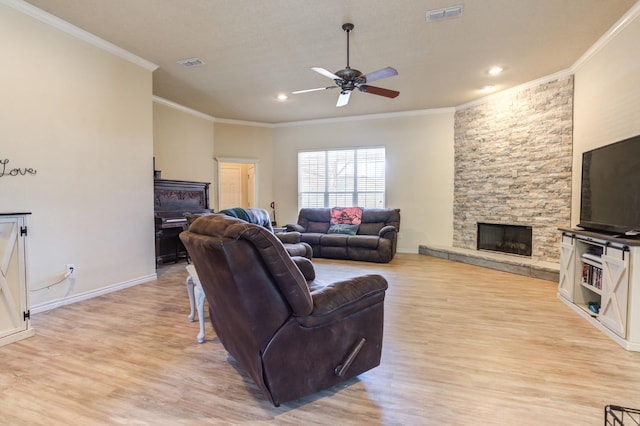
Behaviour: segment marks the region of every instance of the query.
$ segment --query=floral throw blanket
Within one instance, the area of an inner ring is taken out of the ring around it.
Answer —
[[[362,220],[362,215],[363,209],[359,207],[335,207],[331,209],[331,224],[341,224],[360,225]]]

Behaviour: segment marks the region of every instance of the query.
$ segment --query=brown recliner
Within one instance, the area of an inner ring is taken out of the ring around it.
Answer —
[[[311,261],[303,257],[290,257],[277,238],[265,228],[226,216],[212,215],[199,218],[180,237],[190,254],[209,304],[211,322],[220,341],[228,352],[248,374],[274,405],[306,396],[344,381],[379,365],[381,354],[383,330],[383,307],[387,281],[380,275],[366,275],[325,285],[315,280],[315,273]]]

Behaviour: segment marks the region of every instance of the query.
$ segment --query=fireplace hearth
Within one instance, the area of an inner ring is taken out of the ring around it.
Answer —
[[[519,225],[483,223],[477,222],[477,250],[485,250],[518,255],[531,257],[532,251],[532,227]]]

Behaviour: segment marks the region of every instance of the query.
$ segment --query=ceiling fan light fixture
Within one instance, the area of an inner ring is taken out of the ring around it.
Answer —
[[[352,91],[356,89],[363,92],[389,98],[394,98],[400,95],[398,91],[391,90],[369,85],[366,83],[398,75],[397,70],[391,67],[387,67],[364,75],[361,71],[350,67],[349,62],[349,34],[354,28],[353,23],[344,23],[341,28],[347,33],[347,64],[345,68],[334,73],[320,67],[311,67],[312,70],[334,81],[335,86],[323,87],[295,91],[291,94],[297,94],[329,89],[336,88],[340,88],[341,90],[336,106],[339,107],[347,105]]]

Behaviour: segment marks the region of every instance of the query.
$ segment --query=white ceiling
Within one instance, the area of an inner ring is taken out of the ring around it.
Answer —
[[[568,69],[630,9],[636,0],[46,0],[27,0],[31,4],[160,66],[153,74],[153,92],[158,96],[217,118],[272,123],[450,107],[454,107],[486,96],[481,87],[491,84],[502,90]],[[375,86],[401,91],[400,96],[393,99],[355,91],[346,107],[335,108],[339,90],[329,90],[293,95],[291,91],[333,85],[331,80],[312,71],[309,67],[318,66],[334,72],[346,67],[346,33],[340,28],[344,22],[351,22],[356,26],[350,37],[350,66],[365,73],[389,66],[395,67],[400,75],[375,82]],[[462,4],[462,17],[427,23],[425,17],[426,11]],[[178,65],[176,61],[192,57],[202,58],[206,65],[188,68]],[[486,72],[492,65],[501,65],[506,70],[498,77],[490,77]],[[281,102],[274,100],[279,93],[290,94],[289,100]]]

